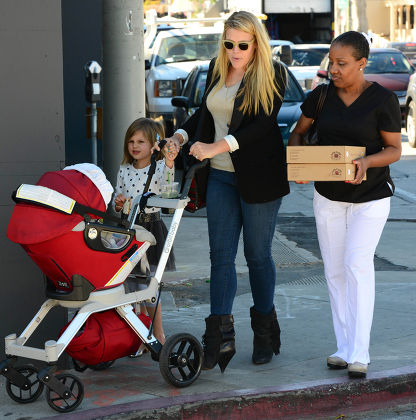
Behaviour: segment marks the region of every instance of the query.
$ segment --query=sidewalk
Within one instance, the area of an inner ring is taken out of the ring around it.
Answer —
[[[85,396],[81,406],[71,413],[60,415],[49,407],[43,396],[31,404],[17,404],[6,395],[4,380],[0,381],[0,417],[12,420],[45,418],[79,420],[102,418],[149,419],[264,419],[271,418],[298,419],[338,412],[343,414],[374,405],[381,406],[416,401],[416,334],[414,324],[416,317],[416,261],[414,257],[415,223],[397,218],[388,222],[377,250],[377,260],[385,270],[376,272],[376,302],[370,353],[372,360],[366,380],[349,380],[346,371],[332,371],[326,368],[326,357],[335,351],[330,309],[323,270],[316,244],[305,249],[297,245],[303,240],[316,241],[308,232],[311,228],[310,189],[302,187],[291,193],[305,199],[304,213],[298,214],[292,211],[292,200],[284,203],[281,210],[281,229],[287,233],[288,237],[277,228],[273,246],[273,253],[278,269],[275,301],[282,334],[281,354],[265,365],[256,366],[251,363],[252,333],[250,326],[249,309],[252,303],[248,285],[247,269],[240,249],[237,259],[237,270],[239,274],[239,288],[234,306],[237,352],[223,375],[217,367],[210,371],[203,371],[195,383],[186,388],[175,388],[165,382],[160,373],[158,363],[153,361],[148,354],[136,359],[120,359],[109,369],[97,372],[89,369],[83,373],[69,371],[81,379],[85,388]],[[170,335],[180,332],[188,332],[200,339],[204,331],[204,319],[209,313],[209,263],[206,218],[195,217],[183,217],[175,242],[177,272],[165,274],[166,291],[162,293],[165,331]],[[297,236],[291,234],[288,226],[294,223]]]

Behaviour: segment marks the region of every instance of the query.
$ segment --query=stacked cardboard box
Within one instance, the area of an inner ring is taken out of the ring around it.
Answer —
[[[365,147],[349,146],[287,146],[288,178],[291,181],[338,181],[353,180],[355,177],[356,165],[351,161],[365,156]]]

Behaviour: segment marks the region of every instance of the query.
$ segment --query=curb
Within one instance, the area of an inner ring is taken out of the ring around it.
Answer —
[[[416,365],[369,374],[365,380],[350,380],[345,377],[284,386],[237,390],[218,393],[214,393],[150,399],[138,402],[117,405],[54,416],[51,418],[68,420],[119,419],[208,420],[229,418],[234,420],[263,419],[300,419],[300,417],[331,415],[335,412],[349,413],[390,407],[396,405],[416,402]]]

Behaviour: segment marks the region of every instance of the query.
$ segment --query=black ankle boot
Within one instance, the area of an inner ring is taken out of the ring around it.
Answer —
[[[217,362],[221,370],[222,373],[235,353],[235,334],[232,315],[212,315],[205,319],[206,325],[206,330],[202,339],[204,350],[204,359],[202,367],[203,370],[208,370],[214,368]]]
[[[279,354],[280,346],[280,329],[274,306],[270,313],[266,315],[258,312],[252,307],[250,308],[251,324],[254,334],[252,360],[254,364],[263,364],[271,361],[273,354]]]

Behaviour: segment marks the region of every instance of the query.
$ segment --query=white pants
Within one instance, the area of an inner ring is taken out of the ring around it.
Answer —
[[[366,364],[370,362],[369,352],[370,336],[373,316],[375,292],[374,254],[390,210],[390,197],[363,203],[350,203],[328,200],[315,190],[313,203],[319,243],[327,281],[337,346],[337,352],[332,355],[343,358],[347,363],[360,362]]]

